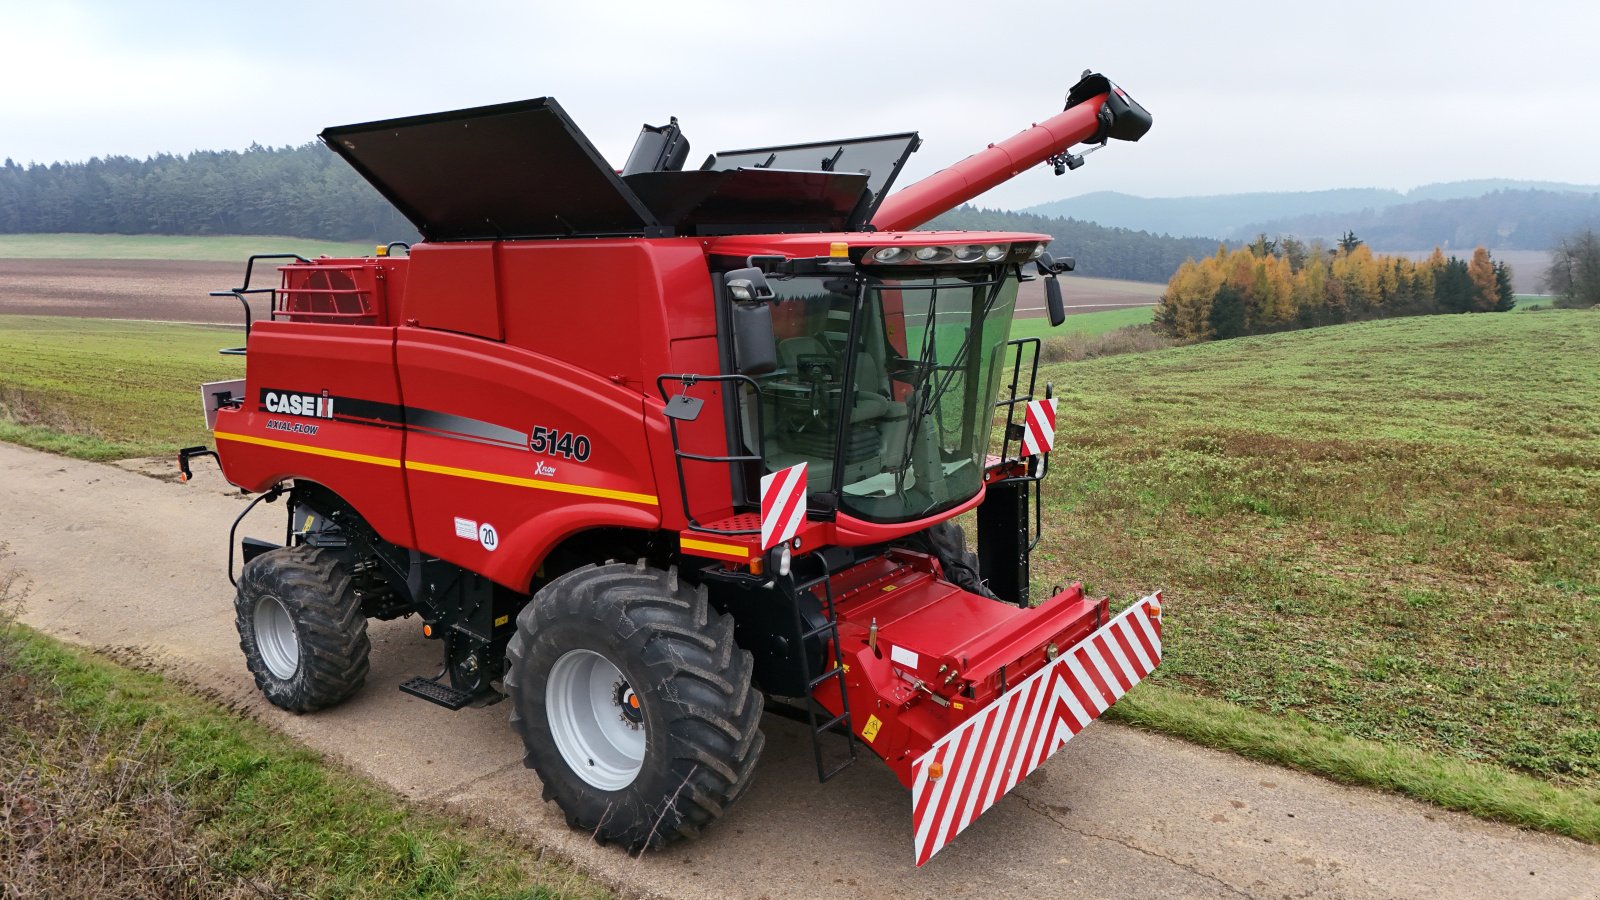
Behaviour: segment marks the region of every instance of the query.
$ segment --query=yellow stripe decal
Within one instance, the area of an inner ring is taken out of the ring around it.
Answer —
[[[402,463],[397,459],[323,448],[247,435],[219,432],[213,432],[215,439],[233,441],[339,459],[365,463],[394,468],[400,468]]]
[[[660,505],[656,496],[609,489],[530,479],[520,477],[413,461],[407,461],[403,467],[413,470],[536,489],[616,500],[654,506]],[[285,450],[394,468],[402,467],[401,461],[397,459],[310,446],[248,435],[214,432],[214,437],[219,440],[228,440]]]
[[[748,558],[749,554],[748,548],[740,545],[725,544],[680,537],[680,547],[685,550],[698,550],[735,556],[742,558]]]
[[[543,490],[603,498],[654,506],[658,505],[658,499],[654,496],[616,490],[532,479],[408,460],[404,465],[407,469]]]

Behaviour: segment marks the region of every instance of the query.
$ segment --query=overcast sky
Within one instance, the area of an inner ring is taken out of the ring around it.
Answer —
[[[557,98],[609,160],[620,166],[640,125],[677,115],[693,146],[691,166],[712,150],[910,130],[925,138],[901,185],[1060,111],[1065,91],[1087,67],[1111,76],[1152,112],[1156,125],[1139,144],[1115,144],[1066,177],[1031,170],[983,198],[988,205],[1015,208],[1102,189],[1158,196],[1370,186],[1404,189],[1431,182],[1488,176],[1600,183],[1600,3],[1368,2],[912,3],[560,3],[380,2],[158,3],[0,0],[0,154],[24,162],[304,143],[325,126],[549,95]]]

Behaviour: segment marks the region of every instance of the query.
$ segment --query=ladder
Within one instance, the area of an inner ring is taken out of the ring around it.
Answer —
[[[797,651],[806,688],[804,721],[808,725],[819,781],[827,782],[856,760],[856,748],[844,672],[836,614],[831,587],[831,572],[825,559],[818,555],[817,560],[823,569],[820,576],[798,584],[792,576],[786,580],[791,597],[795,631],[799,636]],[[808,629],[801,612],[800,598],[820,585],[824,622]],[[841,712],[831,716],[814,698],[815,689],[835,678],[839,691]],[[831,731],[844,740],[845,754],[843,760],[830,765],[825,758],[823,736]],[[813,675],[807,643],[817,637],[823,638],[824,671]]]

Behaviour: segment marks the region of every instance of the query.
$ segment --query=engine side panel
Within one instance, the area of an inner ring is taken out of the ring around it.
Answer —
[[[416,546],[401,466],[406,439],[394,355],[394,329],[380,326],[330,326],[266,321],[251,329],[244,402],[239,408],[219,410],[214,432],[224,473],[231,483],[255,492],[287,479],[305,479],[325,485],[356,508],[383,539],[404,546]]]
[[[566,536],[589,528],[615,526],[652,530],[660,526],[660,498],[645,449],[644,407],[638,392],[549,357],[497,343],[436,331],[409,328],[400,330],[396,353],[406,404],[408,434],[405,477],[416,519],[416,548],[513,588],[525,589],[547,552]]]

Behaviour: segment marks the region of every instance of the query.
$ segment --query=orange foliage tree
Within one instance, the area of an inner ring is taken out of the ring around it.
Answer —
[[[1170,280],[1156,311],[1157,327],[1183,340],[1196,341],[1376,318],[1445,312],[1504,310],[1512,307],[1508,270],[1480,246],[1468,262],[1446,257],[1437,247],[1429,258],[1416,263],[1403,257],[1376,254],[1353,234],[1349,234],[1331,251],[1316,243],[1308,246],[1288,237],[1271,242],[1263,235],[1239,250],[1220,247],[1212,257],[1185,262]]]

